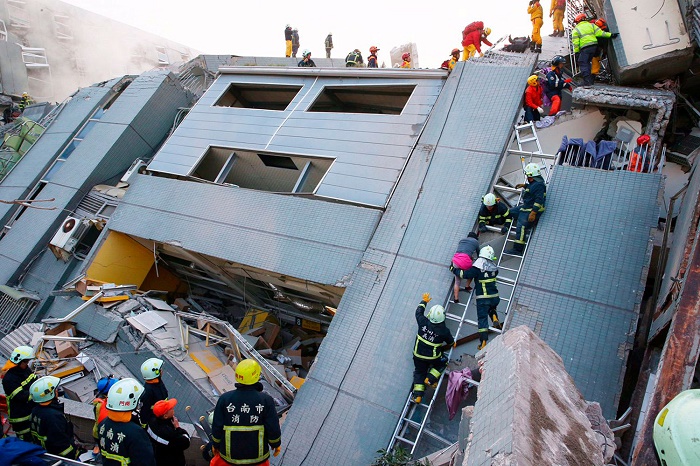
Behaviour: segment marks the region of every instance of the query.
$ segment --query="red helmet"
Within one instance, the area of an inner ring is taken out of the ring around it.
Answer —
[[[375,46],[371,46],[369,50],[371,54],[372,53],[376,53],[379,49]]]
[[[578,23],[585,20],[586,18],[586,17],[585,13],[580,13],[574,18],[574,22],[577,23]]]
[[[651,139],[649,135],[645,134],[643,134],[639,136],[637,140],[637,145],[640,146],[644,145],[649,143]]]
[[[454,54],[458,55],[460,54],[460,50],[456,48],[454,48],[453,50],[452,48],[451,55],[456,55]]]
[[[410,53],[407,52],[402,54],[402,60],[406,60],[410,58],[411,57]]]
[[[597,18],[599,19],[595,20],[595,25],[602,29],[603,27],[604,29],[607,25],[606,21],[602,18]]]

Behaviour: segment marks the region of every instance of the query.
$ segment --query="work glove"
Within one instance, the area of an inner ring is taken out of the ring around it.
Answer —
[[[422,296],[422,300],[427,303],[432,300],[429,293],[424,293]]]
[[[453,344],[453,348],[456,348],[457,347],[457,343],[456,340]]]
[[[501,234],[505,234],[507,233],[509,229],[509,225],[505,225],[500,229]]]
[[[516,190],[517,189],[521,189],[525,187],[525,184],[520,183],[520,184],[515,185]]]
[[[615,38],[619,37],[619,33],[611,33],[611,38],[615,39]]]
[[[479,56],[481,57],[485,56],[484,55],[481,51]]]
[[[273,456],[276,457],[280,454],[281,450],[281,446],[279,446],[274,449],[274,451]]]
[[[532,210],[528,216],[528,222],[532,223],[535,222],[536,218],[536,212]]]
[[[487,231],[486,225],[482,224],[480,224],[478,229],[480,230],[478,231],[482,233]]]
[[[544,109],[541,107],[537,107],[537,111],[541,114],[539,115],[543,115],[544,113]]]

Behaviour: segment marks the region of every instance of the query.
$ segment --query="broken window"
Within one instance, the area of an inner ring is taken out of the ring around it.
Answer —
[[[321,180],[332,164],[334,158],[316,158],[288,155],[273,154],[219,147],[210,147],[190,176],[197,179],[223,184],[271,192],[298,193],[313,193]]]
[[[4,21],[0,19],[0,41],[7,41],[7,31],[6,26]]]
[[[351,86],[326,86],[308,110],[312,112],[363,113],[400,115],[403,110],[416,86],[414,85],[396,85],[386,86],[364,85],[353,85]]]
[[[301,89],[303,86],[287,85],[232,83],[217,101],[214,106],[245,108],[261,109],[282,111],[286,109]]]
[[[155,47],[157,55],[158,63],[158,64],[162,66],[166,66],[170,64],[169,59],[166,48],[161,46],[157,46]]]

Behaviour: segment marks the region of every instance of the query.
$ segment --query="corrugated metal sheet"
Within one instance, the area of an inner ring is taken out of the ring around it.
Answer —
[[[122,317],[115,313],[105,309],[98,305],[93,304],[80,313],[71,320],[75,324],[78,331],[95,339],[95,340],[107,343],[113,343],[116,338],[118,330],[124,321]],[[85,302],[79,297],[75,296],[73,297],[56,297],[53,302],[46,317],[59,318],[65,317]]]
[[[469,231],[476,218],[480,198],[489,188],[521,100],[522,84],[531,71],[532,65],[517,67],[486,65],[460,62],[448,79],[415,150],[411,156],[395,192],[359,267],[355,271],[321,348],[316,365],[297,396],[283,427],[283,458],[271,459],[276,465],[331,464],[345,465],[370,464],[378,450],[387,446],[411,386],[413,366],[410,354],[416,331],[414,313],[422,292],[431,292],[437,304],[445,301],[451,278],[447,265],[459,239]],[[489,108],[489,125],[482,125],[483,108]],[[474,82],[480,83],[480,94],[471,93]]]
[[[110,220],[109,229],[150,240],[177,244],[185,249],[274,272],[324,284],[334,284],[350,273],[359,262],[382,213],[373,209],[235,188],[167,179],[160,177],[138,176]]]
[[[397,179],[408,155],[442,86],[442,78],[411,78],[407,72],[404,78],[319,77],[309,76],[265,76],[221,75],[194,107],[149,165],[149,170],[180,175],[189,175],[210,145],[257,151],[262,150],[275,152],[335,158],[335,162],[317,190],[318,195],[383,207]],[[415,84],[416,88],[401,115],[394,115],[306,112],[326,85],[382,85]],[[290,110],[280,111],[240,108],[216,107],[215,103],[232,82],[298,85],[303,87],[288,106]],[[378,180],[364,173],[372,174],[379,168],[385,178]]]
[[[0,339],[0,355],[5,359],[9,358],[13,350],[19,346],[26,345],[30,345],[34,333],[41,331],[42,324],[38,323],[27,323]]]

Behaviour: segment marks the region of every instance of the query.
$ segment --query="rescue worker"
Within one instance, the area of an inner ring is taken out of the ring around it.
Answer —
[[[566,62],[565,58],[559,55],[554,57],[551,63],[552,65],[551,69],[546,76],[546,82],[544,88],[544,92],[551,101],[551,105],[549,115],[554,116],[560,111],[561,107],[562,92],[564,88],[569,90],[573,89],[571,85],[572,79],[563,77],[563,69]]]
[[[6,371],[1,382],[7,399],[9,421],[16,436],[22,440],[32,442],[30,427],[32,410],[35,404],[30,395],[30,386],[38,378],[29,367],[29,363],[35,357],[33,348],[28,346],[20,346],[14,349],[9,359],[1,370]]]
[[[620,35],[617,33],[612,33],[603,31],[597,26],[587,21],[585,13],[580,13],[575,18],[574,22],[576,25],[572,32],[571,36],[574,52],[577,57],[577,61],[583,80],[583,84],[587,86],[593,85],[594,81],[594,77],[592,73],[592,61],[598,52],[598,38],[615,38]]]
[[[527,11],[530,15],[530,19],[533,27],[531,35],[530,50],[536,53],[542,53],[542,38],[540,33],[543,22],[543,9],[538,0],[529,0],[529,5]]]
[[[263,386],[259,382],[261,374],[261,366],[254,359],[245,359],[238,364],[235,370],[236,382],[236,389],[222,394],[215,406],[212,427],[212,437],[214,456],[210,466],[225,466],[229,464],[262,465],[269,465],[270,448],[274,450],[274,456],[278,456],[281,449],[281,431],[274,400],[267,394],[262,392]]]
[[[153,410],[154,415],[150,421],[147,430],[152,442],[157,466],[185,466],[186,463],[184,451],[188,449],[190,445],[190,437],[186,430],[180,427],[179,422],[175,416],[174,409],[178,401],[174,399],[162,400],[155,403]]]
[[[125,378],[115,383],[109,390],[106,406],[107,410],[107,418],[100,424],[98,432],[100,449],[103,457],[102,466],[157,466],[152,445],[149,436],[146,431],[135,422],[131,422],[133,412],[139,404],[139,399],[144,392],[143,386],[133,378]]]
[[[370,68],[378,68],[377,55],[377,53],[380,49],[375,46],[371,46],[369,50],[370,54],[367,61],[367,67]]]
[[[30,388],[31,397],[37,405],[33,408],[31,416],[31,431],[34,441],[45,449],[48,453],[75,460],[82,452],[75,444],[72,424],[66,417],[64,413],[64,405],[57,400],[56,393],[61,378],[52,376],[44,376],[35,381]]]
[[[512,218],[509,213],[509,210],[505,203],[498,198],[493,193],[489,193],[483,196],[481,205],[478,216],[479,232],[486,232],[487,230],[486,226],[502,225],[501,234],[506,234],[512,224]]]
[[[527,81],[527,88],[525,92],[524,111],[525,109],[524,122],[540,121],[540,117],[544,112],[543,106],[542,88],[539,84],[539,79],[537,75],[531,75]]]
[[[552,34],[549,35],[552,37],[564,37],[564,28],[563,21],[565,14],[566,4],[566,0],[551,0],[551,4],[550,8],[549,17],[553,19],[553,28],[554,30]]]
[[[302,60],[298,63],[298,67],[316,67],[315,63],[311,58],[311,52],[308,50],[304,50],[302,54]]]
[[[27,107],[32,103],[31,99],[27,92],[23,92],[19,105],[19,108],[22,113],[26,107]]]
[[[406,52],[402,54],[402,58],[403,62],[400,67],[400,68],[405,69],[410,69],[411,67],[411,54],[407,52]]]
[[[649,159],[650,153],[649,148],[649,144],[651,140],[650,136],[646,134],[642,134],[637,139],[637,145],[631,154],[630,161],[628,165],[628,171],[637,172],[648,172],[650,163]]]
[[[603,37],[599,37],[597,40],[598,44],[597,52],[596,56],[593,57],[591,67],[591,72],[594,76],[594,79],[600,72],[601,67],[600,63],[604,58],[607,52],[607,48],[610,40],[611,39]],[[590,20],[604,32],[609,32],[609,28],[606,21],[602,18],[598,18],[597,20]]]
[[[94,409],[95,421],[93,429],[93,438],[95,439],[95,443],[98,444],[98,429],[99,425],[107,416],[106,404],[108,391],[118,380],[110,375],[100,379],[97,384],[97,388],[95,398],[93,401]],[[99,453],[99,448],[97,445],[93,451],[95,454]]]
[[[153,415],[152,408],[157,401],[168,399],[168,392],[161,378],[162,372],[163,360],[156,358],[149,358],[141,365],[141,373],[145,381],[145,388],[143,394],[140,398],[141,406],[139,411],[141,424],[145,429]]]
[[[326,52],[326,58],[331,58],[331,51],[333,47],[332,34],[333,33],[329,33],[326,38],[324,43]]]
[[[673,398],[659,413],[655,419],[653,431],[653,438],[655,447],[662,465],[675,466],[696,466],[700,457],[700,442],[698,442],[698,419],[700,419],[700,389],[692,389],[683,391]]]
[[[293,29],[292,30],[292,57],[296,57],[297,55],[298,50],[300,46],[298,31],[299,30],[295,28]]]
[[[462,278],[474,278],[476,282],[475,288],[478,323],[478,331],[480,342],[478,349],[482,349],[487,345],[489,328],[488,322],[490,317],[493,323],[494,328],[501,330],[502,326],[498,318],[497,309],[500,299],[497,287],[497,281],[498,269],[495,263],[496,258],[493,248],[489,245],[482,247],[479,253],[479,257],[470,269],[466,270],[460,270],[456,269],[452,272]]]
[[[287,24],[284,31],[285,39],[285,57],[291,57],[292,49],[292,34],[293,30],[289,24]]]
[[[364,65],[364,62],[361,53],[359,49],[355,49],[346,56],[346,67],[360,67]]]
[[[524,188],[521,200],[521,204],[510,209],[509,214],[517,222],[516,237],[514,241],[514,247],[505,251],[506,254],[520,256],[523,254],[526,242],[526,236],[528,232],[534,225],[545,209],[546,193],[546,185],[540,173],[540,167],[535,163],[528,163],[524,170],[527,180],[527,184],[519,184],[514,187],[519,189]]]
[[[424,293],[415,313],[418,329],[414,345],[413,354],[414,367],[412,400],[416,403],[421,403],[427,385],[436,386],[438,380],[446,367],[448,360],[443,354],[443,346],[449,346],[455,344],[454,338],[445,323],[445,309],[440,305],[433,305],[425,316],[426,306],[431,300],[430,293]]]
[[[466,61],[471,58],[473,58],[478,52],[480,57],[484,57],[481,48],[482,43],[490,47],[494,45],[486,38],[491,34],[491,29],[487,27],[483,29],[478,29],[467,34],[462,43],[464,47],[463,56],[463,60]]]
[[[459,241],[457,250],[453,256],[451,264],[451,270],[456,269],[461,269],[465,270],[471,268],[474,259],[476,259],[477,252],[480,247],[477,234],[473,232],[469,232],[468,237]],[[459,304],[459,294],[461,281],[461,277],[456,276],[453,287],[454,297],[453,301]],[[470,279],[464,289],[464,290],[468,292],[472,290],[470,284],[471,280]]]
[[[443,69],[447,70],[451,72],[454,68],[456,64],[459,60],[460,53],[460,49],[454,48],[451,52],[451,57],[447,60],[441,65],[441,69]]]

